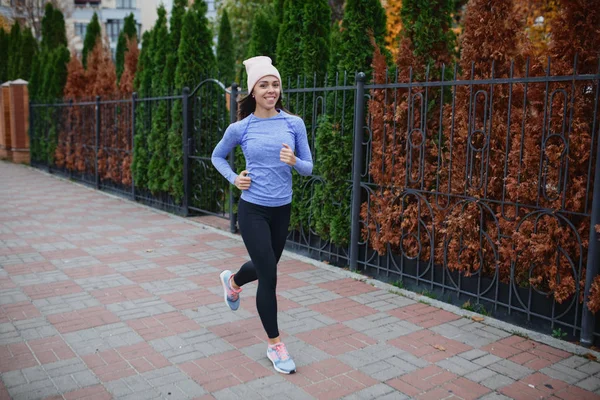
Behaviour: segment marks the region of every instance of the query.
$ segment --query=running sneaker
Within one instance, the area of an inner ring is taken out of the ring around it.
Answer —
[[[275,370],[281,373],[286,374],[291,374],[296,372],[296,366],[294,362],[291,358],[283,342],[281,342],[274,345],[268,345],[267,356],[273,364]]]
[[[231,286],[232,272],[229,270],[225,270],[220,274],[220,278],[224,291],[224,298],[225,302],[231,310],[236,311],[239,307],[240,301],[239,294],[242,290],[242,287],[237,290]]]

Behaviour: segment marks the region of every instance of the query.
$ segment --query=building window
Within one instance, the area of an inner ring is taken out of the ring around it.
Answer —
[[[135,9],[136,7],[136,1],[134,0],[117,0],[117,8],[123,9]]]
[[[88,24],[86,23],[75,23],[75,35],[79,36],[83,38],[85,37],[87,29]]]
[[[120,33],[123,28],[124,22],[123,20],[108,20],[106,24],[106,26],[107,34],[111,42],[117,42]]]

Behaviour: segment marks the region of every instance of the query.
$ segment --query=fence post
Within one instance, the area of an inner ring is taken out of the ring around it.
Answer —
[[[190,89],[188,87],[184,87],[182,93],[183,141],[182,140],[183,152],[183,179],[184,191],[183,202],[184,216],[189,216],[190,177],[189,170],[189,151],[190,147],[189,122],[189,106],[188,102]]]
[[[598,270],[600,266],[600,234],[595,230],[595,226],[600,224],[600,138],[598,138],[594,176],[594,182],[592,202],[592,212],[590,222],[590,231],[586,273],[586,278],[582,316],[582,321],[580,341],[583,346],[588,347],[592,346],[594,340],[593,336],[595,323],[595,315],[588,309],[587,304],[590,289],[594,279],[598,274]]]
[[[230,101],[230,123],[233,123],[237,121],[237,101],[238,87],[237,83],[233,82],[231,86]],[[230,232],[233,233],[237,232],[236,225],[236,216],[234,213],[234,195],[233,186],[229,184],[229,206],[230,228]],[[235,171],[235,149],[230,152],[229,157],[229,163],[232,169]]]
[[[349,266],[351,270],[357,270],[358,251],[360,236],[360,224],[361,188],[360,184],[362,164],[362,147],[364,123],[364,88],[366,76],[363,72],[359,72],[356,76],[356,91],[354,123],[353,152],[352,192],[351,227],[350,250],[350,259]]]
[[[98,170],[98,153],[99,149],[100,131],[100,96],[96,96],[95,118],[96,118],[95,142],[95,187],[98,191],[100,184],[100,178]]]
[[[135,146],[136,119],[136,108],[137,92],[133,92],[132,97],[131,105],[132,111],[131,116],[132,120],[131,125],[131,155],[130,153],[131,161],[130,165],[131,173],[131,196],[133,201],[136,201],[136,196],[134,175],[132,167],[133,165],[133,158]]]

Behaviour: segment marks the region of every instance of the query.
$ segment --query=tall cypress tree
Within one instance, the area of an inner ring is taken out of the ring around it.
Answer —
[[[21,54],[20,65],[18,69],[20,77],[25,80],[29,79],[31,75],[32,67],[35,57],[38,52],[38,43],[33,34],[30,28],[26,28],[23,32],[21,39]]]
[[[235,79],[235,61],[232,32],[227,11],[224,9],[219,28],[217,51],[217,67],[221,81],[224,82],[226,86],[230,85]]]
[[[429,65],[433,66],[442,62],[450,63],[454,54],[455,40],[455,33],[451,30],[452,24],[452,13],[454,9],[454,0],[403,0],[400,14],[403,28],[402,36],[410,40],[410,46],[415,57],[423,61],[424,66]],[[439,71],[434,70],[430,72],[435,76]],[[451,74],[451,67],[446,71]]]
[[[0,54],[9,54],[9,38],[5,30],[0,27]],[[0,83],[4,82],[8,80],[8,62],[2,62],[0,65]]]
[[[143,188],[147,188],[148,176],[148,166],[149,154],[147,142],[147,137],[151,129],[151,120],[148,124],[151,103],[142,101],[136,108],[136,130],[134,140],[134,144],[132,166],[132,173],[136,187]],[[153,66],[152,61],[152,54],[153,46],[152,39],[153,35],[152,30],[145,32],[142,37],[142,47],[138,61],[136,75],[134,79],[134,87],[139,97],[143,99],[151,96],[152,75]]]
[[[304,12],[303,31],[301,43],[303,70],[304,75],[311,78],[316,72],[318,85],[322,84],[322,79],[327,71],[329,59],[329,50],[331,26],[330,22],[331,16],[331,10],[328,4],[327,0],[305,0]]]
[[[354,95],[349,93],[344,104],[335,104],[335,99],[330,96],[328,114],[336,116],[320,122],[317,133],[316,153],[319,160],[317,170],[325,179],[325,184],[315,190],[314,198],[310,206],[313,210],[312,227],[323,237],[328,238],[336,245],[346,245],[350,235],[350,191],[347,183],[351,176],[351,154],[353,136],[354,114]],[[384,49],[386,29],[386,17],[385,12],[379,0],[347,0],[344,11],[342,27],[338,32],[335,28],[332,36],[331,61],[330,72],[340,74],[339,84],[344,84],[344,73],[348,74],[347,84],[354,84],[355,72],[365,72],[370,78],[374,51],[373,39],[380,49]],[[332,203],[338,203],[338,207],[330,207],[325,210]]]
[[[167,100],[159,100],[155,108],[152,113],[152,126],[150,134],[148,137],[148,148],[150,152],[150,160],[148,168],[148,187],[154,194],[164,190],[164,186],[163,173],[166,167],[167,158],[166,149],[166,143],[168,126]],[[167,25],[166,10],[161,3],[157,11],[158,18],[153,31],[152,78],[152,96],[163,96],[168,94],[167,83],[164,76],[167,58],[170,48],[169,35]]]
[[[283,21],[280,27],[277,42],[277,67],[281,74],[284,82],[282,82],[284,88],[288,87],[288,82],[291,82],[291,87],[295,87],[298,76],[302,75],[303,63],[298,61],[301,57],[301,49],[304,21],[304,0],[285,0],[283,16]]]
[[[250,40],[248,47],[247,58],[261,55],[264,56],[268,56],[272,59],[273,64],[277,64],[277,59],[276,55],[277,47],[277,42],[273,40],[273,32],[278,30],[278,24],[271,7],[264,7],[256,11],[253,21]],[[280,65],[278,69],[282,69]]]
[[[84,40],[84,44],[82,52],[82,61],[85,68],[87,68],[87,55],[92,51],[96,44],[97,40],[101,39],[101,26],[100,26],[97,14],[94,12],[93,16],[87,28],[86,33]]]
[[[43,17],[41,25],[42,31],[42,35],[41,46],[43,50],[51,50],[61,46],[67,46],[66,28],[63,14],[59,9],[55,9],[50,2],[46,4],[44,17]]]
[[[185,13],[186,0],[175,0],[171,13],[169,38],[170,38],[168,51],[164,74],[163,78],[169,94],[171,94],[176,90],[182,89],[174,87],[175,76],[178,58],[178,50],[180,42],[182,26]]]
[[[9,80],[14,80],[20,78],[19,73],[19,68],[21,64],[22,53],[21,52],[21,41],[22,43],[20,24],[18,23],[14,23],[11,29],[10,36],[10,44],[8,56],[8,70],[9,68],[8,77]]]
[[[124,66],[125,54],[127,50],[127,42],[132,39],[137,38],[137,30],[135,18],[132,12],[131,14],[124,19],[124,25],[123,29],[119,34],[115,57],[117,78],[117,81],[120,81],[121,74],[123,73]]]
[[[386,16],[385,11],[379,0],[347,0],[345,8],[340,40],[342,57],[338,65],[338,71],[341,72],[347,71],[352,80],[355,72],[364,71],[370,78],[371,66],[373,58],[374,49],[371,39],[371,34],[379,48],[384,49],[386,32]]]
[[[207,75],[216,69],[216,61],[212,49],[212,33],[209,27],[209,22],[206,16],[207,6],[203,0],[196,0],[185,16],[181,36],[181,40],[178,51],[178,59],[175,82],[178,88],[188,87],[192,88],[199,76]],[[182,143],[183,134],[182,107],[180,101],[174,103],[172,110],[172,124],[169,134],[169,165],[164,171],[165,180],[169,180],[170,192],[178,202],[183,198],[183,156]],[[210,115],[210,111],[206,110],[205,115]]]

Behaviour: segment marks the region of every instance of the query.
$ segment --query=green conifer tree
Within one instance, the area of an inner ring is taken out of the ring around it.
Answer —
[[[86,34],[84,40],[84,44],[82,52],[82,61],[85,69],[87,67],[87,56],[93,49],[96,44],[97,40],[101,40],[101,26],[100,26],[97,14],[94,12],[93,16],[90,22],[87,27]]]
[[[178,53],[178,59],[175,82],[176,87],[180,88],[187,87],[193,88],[200,76],[207,76],[216,70],[216,60],[212,50],[212,34],[206,14],[208,8],[204,0],[196,0],[185,15]],[[165,179],[170,181],[170,192],[177,201],[181,200],[184,194],[183,187],[183,136],[182,105],[178,100],[172,107],[172,124],[169,134],[168,158],[169,162],[168,166],[164,171]],[[211,115],[210,110],[206,109],[203,115]]]
[[[283,15],[283,21],[280,27],[277,42],[277,51],[276,64],[284,82],[282,82],[284,89],[290,87],[297,87],[297,78],[303,74],[303,67],[302,56],[302,50],[301,46],[304,26],[304,0],[285,0]],[[290,104],[292,111],[294,107]]]
[[[124,69],[125,54],[127,50],[127,41],[130,39],[137,38],[137,30],[135,18],[133,13],[132,13],[124,19],[124,25],[123,29],[120,33],[118,39],[115,57],[116,69],[117,77],[117,81],[119,81]]]
[[[9,52],[9,36],[3,28],[0,28],[0,54],[7,55]],[[2,62],[0,65],[0,84],[8,80],[8,62]]]
[[[159,100],[152,113],[152,125],[147,144],[150,154],[150,158],[148,168],[148,187],[154,194],[165,190],[165,182],[163,178],[163,173],[166,167],[167,159],[167,136],[169,124],[167,106],[167,100]],[[152,77],[152,96],[163,96],[168,94],[167,86],[168,82],[165,82],[165,74],[167,58],[170,48],[170,40],[167,25],[166,10],[162,3],[157,10],[158,18],[153,30]]]
[[[233,40],[232,32],[227,10],[224,10],[221,19],[219,29],[217,51],[217,67],[220,79],[227,87],[235,80],[235,62]]]
[[[379,0],[347,0],[344,11],[344,17],[342,22],[341,39],[341,44],[340,48],[342,56],[337,68],[339,72],[347,71],[353,82],[354,74],[361,71],[366,73],[368,78],[370,77],[374,48],[370,38],[373,37],[377,45],[383,50],[385,45],[386,25],[386,16],[385,11]]]
[[[52,50],[60,46],[67,46],[66,28],[63,14],[60,10],[53,7],[52,3],[48,2],[45,8],[45,13],[41,23],[42,35],[41,46],[42,50]]]
[[[20,77],[25,80],[29,80],[32,70],[32,66],[35,58],[38,52],[38,43],[34,36],[30,28],[26,28],[23,32],[21,39],[21,56],[20,65],[18,69]]]
[[[318,85],[323,84],[322,80],[326,73],[329,60],[329,52],[331,25],[330,23],[331,15],[331,10],[328,4],[327,0],[306,0],[304,7],[303,33],[301,43],[301,50],[303,66],[303,72],[305,76],[311,77],[316,73]]]
[[[325,179],[323,187],[316,188],[312,204],[313,210],[312,226],[321,237],[328,238],[336,245],[346,245],[350,235],[350,190],[348,183],[351,177],[351,155],[354,119],[354,97],[352,92],[346,96],[345,103],[341,105],[339,95],[336,103],[332,95],[328,100],[328,115],[335,116],[319,126],[315,152],[323,164],[316,169]],[[335,79],[335,73],[339,74],[338,84],[354,84],[355,73],[363,71],[370,79],[374,52],[373,39],[380,49],[384,49],[386,30],[386,18],[385,11],[379,0],[346,0],[341,30],[333,30],[330,65],[331,79]],[[323,204],[337,204],[337,206],[323,209]],[[328,173],[334,169],[335,174]]]
[[[134,140],[134,144],[132,166],[132,174],[135,186],[139,188],[147,188],[148,178],[148,168],[149,154],[147,141],[147,137],[151,129],[151,121],[148,123],[150,112],[151,102],[140,101],[136,109],[136,130]],[[142,37],[142,47],[138,61],[136,75],[134,79],[134,86],[139,98],[142,99],[151,96],[152,74],[152,51],[153,47],[152,40],[152,30],[145,32]]]
[[[16,23],[11,27],[10,38],[10,44],[8,56],[8,63],[9,67],[8,80],[14,80],[20,78],[19,73],[19,68],[21,64],[22,54],[21,50],[22,38],[20,24]]]
[[[456,38],[452,29],[452,14],[454,10],[454,0],[402,0],[401,16],[403,29],[402,36],[409,39],[414,56],[423,61],[423,66],[431,65],[433,67],[441,61],[450,62],[449,56],[453,58],[455,51]],[[439,68],[430,70],[430,79],[439,79]],[[446,72],[451,75],[453,69],[447,68]]]
[[[182,28],[185,12],[186,0],[175,0],[171,14],[169,35],[170,39],[167,57],[163,79],[164,79],[166,89],[168,94],[173,94],[182,88],[175,88],[175,76],[178,59],[178,50],[180,42]]]

